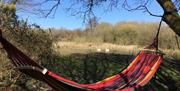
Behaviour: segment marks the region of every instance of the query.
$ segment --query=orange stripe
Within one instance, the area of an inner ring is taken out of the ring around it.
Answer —
[[[154,57],[158,57],[153,55],[154,56],[150,58],[147,64],[149,64],[145,67],[143,67],[143,69],[142,74],[138,76],[138,78],[132,83],[136,83],[142,80],[144,80],[142,78],[146,75],[142,75],[148,73],[149,69],[150,70],[154,63],[152,64],[153,61],[158,59]],[[136,75],[136,77],[137,77],[137,76]]]
[[[145,55],[144,54],[144,58],[141,57],[141,61],[140,59],[141,62],[136,65],[132,65],[136,67],[132,68],[131,67],[131,71],[127,73],[124,73],[128,76],[132,76],[133,72],[137,70],[137,69],[142,70],[142,68],[140,66],[145,64],[143,64],[144,62],[147,58],[148,57],[145,57],[146,56],[148,55]],[[127,83],[119,87],[119,89],[124,88],[126,86],[128,85],[126,84],[130,84],[135,78],[135,76],[138,74],[139,74],[140,71],[139,70],[136,74],[136,75],[134,75],[131,79],[128,79],[128,82],[125,82]],[[138,68],[140,67],[140,69]]]
[[[145,52],[140,52],[140,54],[131,62],[127,68],[123,71],[121,72],[124,73],[128,71],[128,70],[132,68],[132,65],[133,67],[135,63],[136,64],[138,60],[143,56],[141,55]]]
[[[143,80],[139,83],[137,84],[141,86],[142,86],[146,84],[151,78],[154,74],[160,65],[162,61],[162,57],[160,56],[158,60],[151,69],[150,71]]]
[[[135,65],[133,64],[136,64],[138,60],[142,57],[143,52],[140,52],[138,56],[137,54],[137,57],[130,63],[128,67],[121,72],[123,75],[125,73]],[[96,82],[96,85],[98,85],[106,83],[109,81],[112,81],[112,83],[114,79],[115,80],[121,76],[118,74],[113,76],[112,76],[105,79],[101,81]]]

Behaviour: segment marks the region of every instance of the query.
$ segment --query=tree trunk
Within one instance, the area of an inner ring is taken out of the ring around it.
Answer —
[[[178,11],[176,7],[172,1],[173,0],[156,0],[160,5],[163,9],[164,11],[163,17],[163,21],[166,22],[167,26],[168,24],[169,26],[180,38],[180,14],[179,16]]]

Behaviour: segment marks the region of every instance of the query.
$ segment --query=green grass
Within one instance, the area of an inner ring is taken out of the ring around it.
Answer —
[[[57,73],[68,79],[70,79],[80,83],[93,83],[101,80],[108,77],[116,74],[119,72],[131,62],[130,60],[131,60],[136,56],[132,55],[113,53],[94,53],[92,52],[90,53],[83,54],[79,53],[73,53],[69,55],[65,55],[57,56],[59,55],[54,55],[54,57],[51,55],[55,59],[44,61],[45,62],[44,65]],[[143,91],[147,91],[150,89],[154,91],[179,91],[180,89],[180,81],[179,83],[180,78],[179,63],[178,59],[173,58],[165,57],[164,61],[160,67],[156,74],[148,84],[141,88]]]

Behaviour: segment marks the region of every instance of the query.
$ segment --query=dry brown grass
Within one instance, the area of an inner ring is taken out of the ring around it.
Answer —
[[[88,42],[84,43],[74,42],[68,42],[61,41],[54,43],[54,47],[53,49],[57,52],[58,52],[63,55],[69,55],[73,53],[82,53],[84,54],[94,52],[98,52],[98,49],[101,49],[100,53],[101,52],[105,52],[106,49],[109,49],[109,53],[113,53],[130,54],[136,54],[142,49],[144,48],[142,47],[137,46],[139,45],[120,45],[109,43],[92,43]],[[169,49],[159,49],[162,50],[166,55],[167,56],[176,57],[180,57],[180,50],[176,49],[177,50]]]
[[[98,52],[98,49],[101,49],[100,53],[101,52],[105,52],[106,49],[109,49],[109,52],[112,53],[121,53],[130,54],[128,53],[138,49],[138,46],[136,45],[130,45],[126,46],[124,45],[120,45],[108,43],[85,43],[69,42],[63,42],[61,41],[54,44],[54,49],[58,52],[59,52],[64,55],[65,54],[80,53]]]

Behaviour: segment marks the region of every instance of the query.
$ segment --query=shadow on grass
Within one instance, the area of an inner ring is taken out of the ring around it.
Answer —
[[[66,78],[81,83],[93,83],[101,80],[105,78],[113,75],[118,73],[129,64],[134,57],[133,55],[116,54],[112,53],[90,53],[88,54],[73,54],[68,56],[64,56],[52,55],[51,56],[43,55],[43,65],[44,66]],[[180,77],[179,63],[178,59],[172,59],[166,58],[153,78],[148,84],[143,87],[142,86],[139,90],[138,88],[137,91],[179,91],[180,89]]]
[[[127,65],[131,57],[132,56],[126,55],[114,54],[96,53],[92,53],[88,54],[73,54],[69,56],[56,56],[58,55],[50,56],[53,58],[48,58],[51,59],[43,62],[45,67],[47,67],[52,70],[56,72],[69,79],[76,81],[80,83],[93,83],[103,79],[109,76],[116,74]],[[45,58],[44,60],[48,59],[47,58],[43,57],[41,58]]]

